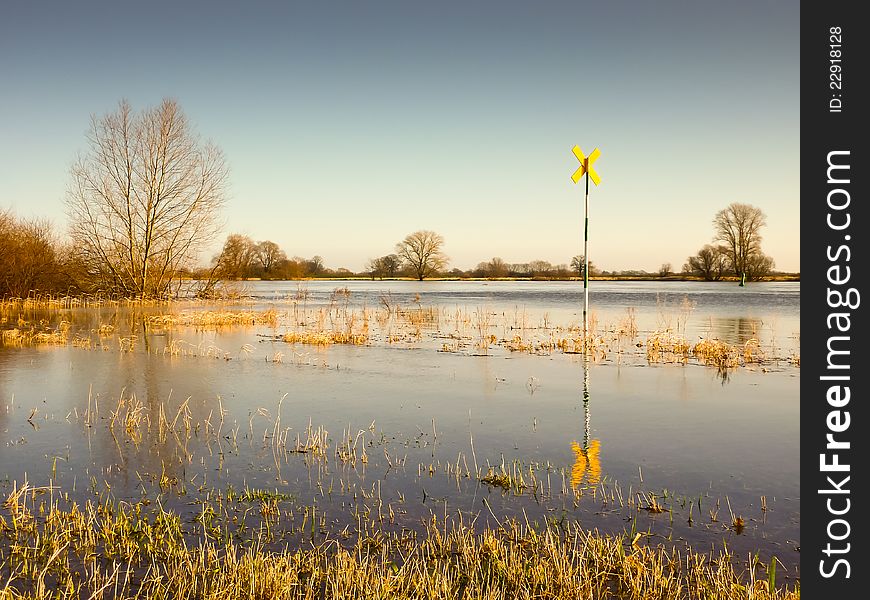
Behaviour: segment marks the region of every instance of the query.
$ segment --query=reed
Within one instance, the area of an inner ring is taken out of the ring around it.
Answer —
[[[162,328],[183,327],[193,327],[197,329],[218,329],[227,327],[264,325],[272,327],[277,326],[279,318],[277,310],[270,309],[262,312],[252,311],[186,311],[179,313],[173,313],[148,316],[147,321],[150,326]]]
[[[249,490],[240,498],[216,498],[201,507],[197,530],[191,530],[173,513],[158,505],[105,501],[80,504],[61,502],[57,493],[25,484],[12,490],[3,505],[10,518],[0,521],[0,533],[6,542],[0,545],[0,598],[44,600],[51,598],[152,598],[197,599],[378,597],[383,598],[611,598],[798,600],[800,584],[776,586],[775,559],[769,565],[754,560],[746,570],[736,567],[734,557],[726,551],[702,553],[660,545],[646,545],[644,535],[609,535],[583,529],[577,525],[550,521],[542,527],[513,520],[480,530],[460,520],[447,523],[431,517],[421,535],[385,532],[375,523],[361,524],[352,536],[330,535],[295,549],[267,550],[270,526],[247,527],[240,521],[234,530],[227,530],[220,520],[227,510],[225,502],[259,502],[258,518],[273,523],[283,497]],[[325,523],[314,506],[303,510],[308,529],[315,531]]]

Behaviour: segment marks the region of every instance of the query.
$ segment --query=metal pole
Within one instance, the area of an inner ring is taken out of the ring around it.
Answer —
[[[584,434],[583,449],[588,451],[590,438],[590,433],[589,386],[589,355],[585,353],[583,360],[583,396],[584,418]]]
[[[588,227],[589,221],[588,217],[589,197],[589,181],[588,158],[586,163],[586,179],[585,202],[585,208],[584,213],[585,217],[584,236],[584,306],[583,310],[584,330],[584,350],[588,351],[588,308],[588,267],[589,263],[588,250]]]

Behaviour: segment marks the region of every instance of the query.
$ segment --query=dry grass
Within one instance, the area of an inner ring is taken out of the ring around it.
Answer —
[[[693,345],[686,341],[684,337],[676,335],[669,331],[656,332],[649,337],[646,344],[647,360],[652,363],[687,363],[690,358],[694,358],[702,364],[716,367],[722,370],[735,368],[755,363],[761,363],[766,359],[757,339],[753,338],[740,345],[733,345],[716,338],[706,338]]]
[[[776,589],[774,569],[756,561],[741,573],[729,553],[704,554],[661,546],[647,546],[643,535],[605,535],[573,525],[534,527],[513,521],[481,531],[459,521],[451,525],[430,520],[424,534],[390,534],[366,526],[352,542],[333,537],[296,549],[268,551],[256,533],[226,536],[219,540],[207,535],[209,516],[221,508],[205,504],[194,532],[174,513],[141,503],[61,503],[54,489],[35,489],[26,485],[13,489],[3,505],[9,519],[0,517],[0,578],[0,599],[94,598],[221,599],[276,598],[578,598],[711,599],[793,600],[800,597],[799,586]],[[258,503],[263,520],[273,519],[280,508],[280,497],[271,493],[245,493]]]
[[[280,338],[285,342],[293,344],[296,343],[320,346],[327,346],[335,344],[366,345],[368,342],[368,336],[361,333],[356,334],[345,331],[334,331],[325,330],[319,331],[287,332]]]
[[[62,345],[66,345],[70,340],[70,323],[66,321],[61,321],[56,328],[51,328],[43,324],[31,324],[19,321],[18,327],[4,330],[0,334],[0,342],[6,346]]]
[[[263,312],[249,311],[187,311],[176,314],[153,315],[148,317],[148,325],[164,328],[188,326],[200,329],[218,329],[226,327],[264,325],[274,327],[278,325],[278,314],[276,310],[271,309]]]
[[[647,359],[651,362],[655,363],[664,362],[679,362],[683,363],[687,362],[691,351],[691,347],[687,341],[682,336],[676,335],[668,331],[659,331],[652,334],[647,340],[646,347]]]

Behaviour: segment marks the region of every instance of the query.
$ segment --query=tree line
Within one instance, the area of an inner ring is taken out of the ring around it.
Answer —
[[[368,260],[363,270],[358,273],[342,267],[334,269],[325,266],[322,257],[316,255],[310,259],[299,257],[288,258],[286,253],[277,243],[270,241],[257,242],[242,234],[230,234],[225,241],[222,251],[212,259],[212,266],[209,275],[201,269],[198,276],[227,280],[254,279],[280,279],[350,277],[368,277],[372,279],[405,278],[423,279],[437,277],[468,278],[545,278],[566,279],[582,275],[584,264],[582,255],[573,257],[569,264],[553,264],[544,260],[534,260],[523,263],[507,263],[500,256],[481,262],[476,267],[466,270],[456,268],[448,269],[449,259],[443,251],[444,237],[432,231],[422,230],[410,234],[395,245],[394,252]],[[590,274],[597,274],[594,263],[590,262]]]
[[[362,276],[374,278],[489,277],[569,278],[583,276],[583,256],[574,256],[567,263],[554,265],[541,259],[511,264],[496,256],[466,271],[450,265],[442,235],[425,229],[413,232],[395,244],[393,251],[370,259],[361,273],[326,267],[322,257],[291,257],[272,240],[256,241],[247,236],[232,233],[207,267],[197,267],[198,255],[214,240],[219,228],[229,170],[220,148],[200,139],[177,102],[167,99],[156,106],[137,112],[124,100],[109,114],[91,117],[86,149],[72,165],[66,202],[69,236],[59,237],[47,220],[18,218],[8,210],[0,213],[0,297],[22,297],[37,293],[97,293],[129,298],[160,298],[177,294],[182,280],[204,282],[201,291],[207,292],[215,281],[252,278],[279,279]],[[758,280],[770,274],[775,262],[761,251],[760,229],[766,224],[766,216],[757,207],[735,203],[715,215],[713,241],[688,258],[682,273],[714,281],[730,275]],[[643,271],[606,272],[589,263],[590,275],[649,276]],[[670,275],[670,263],[659,270],[659,276]]]

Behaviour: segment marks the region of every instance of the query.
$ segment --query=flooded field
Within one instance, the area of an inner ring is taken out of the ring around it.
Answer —
[[[461,520],[482,529],[512,518],[524,523],[569,523],[704,551],[726,547],[743,560],[756,551],[764,562],[776,555],[789,577],[796,577],[800,546],[799,409],[799,283],[737,284],[593,282],[591,297],[593,333],[588,356],[582,338],[582,285],[575,282],[249,282],[240,301],[136,307],[95,301],[86,306],[5,306],[0,349],[0,494],[5,499],[26,484],[78,501],[97,498],[150,503],[178,512],[188,533],[209,535],[266,521],[273,546],[294,545],[343,531],[351,539],[376,526],[385,531],[420,531],[431,521]],[[204,510],[215,499],[230,511]]]

